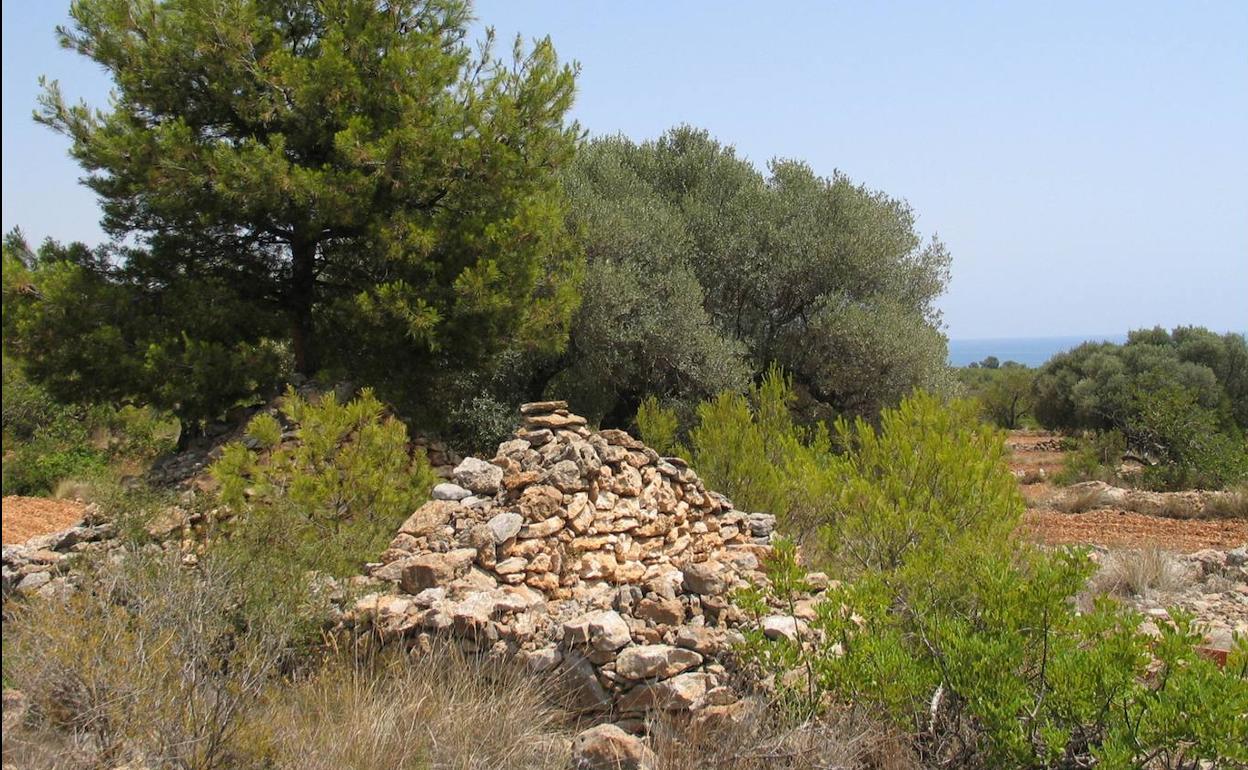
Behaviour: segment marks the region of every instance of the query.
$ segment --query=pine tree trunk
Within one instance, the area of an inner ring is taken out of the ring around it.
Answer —
[[[315,261],[316,241],[304,241],[296,238],[291,242],[292,270],[290,292],[291,338],[296,372],[308,377],[314,375],[319,365],[313,339],[312,314],[315,297]]]

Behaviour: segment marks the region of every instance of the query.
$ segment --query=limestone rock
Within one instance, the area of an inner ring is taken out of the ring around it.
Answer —
[[[767,638],[775,640],[783,637],[796,642],[800,634],[804,634],[807,630],[806,624],[796,617],[783,615],[771,615],[763,618],[760,625]]]
[[[576,770],[656,770],[658,765],[657,758],[642,740],[630,734],[613,724],[603,724],[588,729],[577,735],[572,744],[571,769]]]
[[[459,501],[469,497],[472,493],[470,490],[453,483],[445,482],[436,485],[433,489],[431,495],[434,500],[453,501]]]
[[[693,651],[663,644],[653,644],[626,647],[619,654],[616,660],[616,672],[627,679],[636,680],[654,678],[667,678],[701,664],[703,660],[701,655]]]
[[[408,562],[401,573],[400,586],[407,593],[415,594],[424,589],[446,584],[466,573],[477,555],[476,549],[458,549],[445,553],[431,553],[415,557]]]
[[[490,519],[487,525],[492,535],[494,543],[501,544],[514,537],[520,532],[525,520],[519,513],[505,512],[496,515]]]
[[[445,525],[455,517],[461,514],[464,508],[460,503],[452,501],[441,501],[435,500],[426,503],[409,517],[400,527],[399,533],[416,537],[427,536],[438,528]]]
[[[707,674],[688,672],[668,679],[653,683],[640,684],[624,694],[618,704],[621,711],[634,712],[653,710],[688,710],[704,696],[714,685],[713,677]]]
[[[684,569],[683,587],[689,592],[701,595],[715,595],[723,593],[725,589],[724,568],[720,563],[713,561],[704,562],[689,565]]]
[[[521,403],[520,410],[521,415],[526,417],[536,415],[552,413],[561,410],[567,410],[569,405],[565,400],[552,400],[549,401]]]
[[[479,458],[467,457],[454,469],[454,475],[457,483],[461,486],[479,494],[495,494],[503,480],[503,469]]]
[[[564,625],[564,642],[570,645],[587,645],[597,650],[604,651],[617,650],[630,643],[631,637],[628,626],[617,611],[601,611],[585,615]]]

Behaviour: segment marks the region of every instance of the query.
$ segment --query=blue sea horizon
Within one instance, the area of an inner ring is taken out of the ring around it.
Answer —
[[[1012,361],[1032,367],[1038,367],[1058,353],[1065,352],[1089,341],[1098,342],[1104,341],[1119,344],[1126,343],[1127,335],[1119,333],[1044,337],[1020,337],[961,339],[950,339],[948,361],[951,366],[962,367],[982,360],[989,356],[994,356],[1001,362]]]

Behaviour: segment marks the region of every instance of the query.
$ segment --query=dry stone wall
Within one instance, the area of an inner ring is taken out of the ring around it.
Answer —
[[[761,576],[761,562],[770,549],[774,517],[735,510],[728,499],[708,489],[682,459],[663,457],[619,429],[594,432],[561,401],[524,404],[522,426],[490,461],[467,457],[454,470],[453,481],[436,486],[431,499],[406,521],[370,574],[392,584],[394,592],[364,597],[350,619],[368,625],[385,638],[450,636],[466,649],[519,660],[562,685],[568,705],[588,712],[611,712],[623,720],[652,709],[685,710],[729,703],[738,698],[730,685],[728,653],[745,618],[729,599],[733,589]]]

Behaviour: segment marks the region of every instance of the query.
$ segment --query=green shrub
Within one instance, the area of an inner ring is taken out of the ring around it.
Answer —
[[[773,367],[758,385],[753,386],[746,396],[726,392],[697,406],[695,427],[689,432],[694,465],[710,487],[726,493],[740,509],[771,512],[780,517],[786,530],[804,542],[826,512],[835,481],[826,471],[832,457],[831,435],[821,423],[810,429],[798,424],[789,410],[796,398],[791,380]]]
[[[919,395],[884,413],[879,430],[860,422],[838,428],[849,451],[833,465],[843,491],[837,511],[823,531],[829,573],[846,581],[829,592],[797,640],[771,640],[755,630],[748,633],[742,654],[761,673],[774,675],[790,706],[802,715],[842,702],[882,714],[913,736],[927,763],[951,766],[1026,767],[1191,767],[1199,760],[1248,761],[1248,644],[1240,640],[1225,673],[1193,651],[1200,636],[1180,612],[1155,644],[1138,630],[1139,617],[1104,599],[1081,615],[1071,601],[1092,574],[1092,562],[1079,551],[1045,552],[1018,541],[1014,534],[1022,506],[997,433],[976,424],[974,409]],[[768,566],[769,584],[747,590],[740,598],[746,609],[760,615],[775,605],[792,607],[805,586],[794,548],[783,546]]]
[[[518,413],[517,406],[497,399],[487,394],[463,400],[450,410],[448,422],[451,427],[451,441],[463,451],[492,457],[499,444],[511,438],[518,424]]]
[[[1174,386],[1152,390],[1143,390],[1135,395],[1135,412],[1126,429],[1133,443],[1152,451],[1162,462],[1145,470],[1144,479],[1152,487],[1162,489],[1206,488],[1222,489],[1248,479],[1248,445],[1237,429],[1220,430],[1216,415],[1209,410],[1201,408],[1189,391]]]
[[[1073,447],[1063,460],[1063,467],[1055,476],[1054,481],[1060,485],[1069,485],[1086,481],[1112,481],[1117,475],[1117,470],[1126,449],[1126,439],[1117,429],[1094,433],[1088,437],[1076,440]]]
[[[648,396],[642,401],[636,416],[636,422],[642,441],[662,455],[688,456],[688,450],[681,444],[679,436],[679,419],[674,409],[663,406],[655,396]]]
[[[934,396],[919,392],[882,414],[879,429],[859,418],[852,423],[842,420],[836,426],[838,440],[847,451],[832,462],[829,470],[837,493],[822,532],[826,552],[852,570],[896,570],[911,562],[912,555],[959,549],[966,543],[1007,541],[1024,508],[1016,479],[1006,466],[1006,451],[999,431],[978,421],[974,403],[966,401],[944,402]]]
[[[280,407],[288,419],[296,425],[294,441],[279,444],[281,433],[272,415],[258,415],[247,430],[263,447],[254,451],[239,443],[228,444],[211,471],[220,484],[221,502],[235,513],[229,547],[293,568],[318,569],[343,576],[357,573],[362,563],[375,557],[383,549],[399,525],[427,495],[435,479],[422,452],[410,454],[405,425],[386,413],[380,402],[367,389],[351,402],[340,405],[331,392],[312,404],[290,390]]]
[[[1037,374],[1033,390],[1036,417],[1044,427],[1066,430],[1121,431],[1129,449],[1157,461],[1144,475],[1144,482],[1156,488],[1175,489],[1198,487],[1220,488],[1248,477],[1248,447],[1242,433],[1248,426],[1248,346],[1241,334],[1218,335],[1199,327],[1180,327],[1170,332],[1160,329],[1133,331],[1125,345],[1092,342],[1053,357]]]
[[[51,494],[58,482],[71,477],[93,476],[104,472],[109,461],[105,454],[89,447],[62,448],[57,442],[37,440],[20,446],[4,460],[2,486],[4,495],[20,495],[43,496]]]
[[[3,494],[50,495],[63,480],[74,478],[96,479],[106,475],[109,465],[125,465],[137,469],[149,464],[156,456],[174,448],[179,430],[176,421],[150,408],[58,403],[45,389],[26,378],[19,360],[6,355],[4,359],[3,399],[3,427],[4,443]]]

